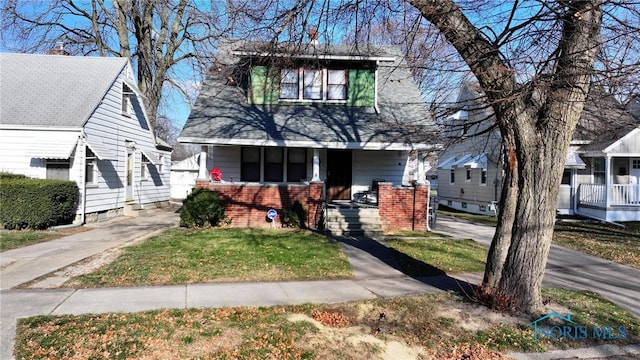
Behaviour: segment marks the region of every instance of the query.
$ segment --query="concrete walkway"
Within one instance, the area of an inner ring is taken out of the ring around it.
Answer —
[[[129,218],[100,225],[93,230],[51,241],[1,253],[0,258],[0,329],[0,359],[11,359],[17,319],[30,316],[114,312],[133,312],[165,308],[211,308],[231,306],[266,306],[311,303],[329,303],[420,294],[459,288],[467,283],[479,283],[482,274],[461,274],[454,277],[446,275],[415,279],[406,276],[399,271],[397,263],[388,248],[381,242],[367,238],[338,237],[354,270],[354,280],[289,282],[201,284],[172,286],[90,289],[12,289],[18,285],[26,283],[101,252],[131,244],[177,224],[178,216],[175,212],[159,210],[145,217]],[[580,258],[583,254],[562,254],[559,258],[552,281],[569,283],[573,286],[589,284],[594,279],[616,279],[609,290],[620,297],[619,301],[637,309],[637,300],[631,301],[629,296],[637,293],[637,276],[631,281],[624,282],[625,275],[615,271],[625,271],[599,259]],[[463,238],[473,237],[486,245],[494,231],[490,227],[458,223],[440,216],[436,230]],[[598,271],[587,271],[587,280],[577,281],[574,271],[589,270],[584,268],[575,270],[572,264],[588,267],[599,267]],[[616,355],[632,353],[634,349],[620,348]],[[607,272],[605,265],[615,270]],[[575,358],[575,356],[563,357],[559,356],[553,358]]]
[[[640,318],[640,270],[560,246],[552,245],[549,253],[543,286],[548,287],[560,287],[578,290],[591,290],[610,300]],[[492,227],[475,224],[462,220],[444,216],[439,216],[434,231],[450,235],[457,238],[471,238],[489,248],[495,229]]]

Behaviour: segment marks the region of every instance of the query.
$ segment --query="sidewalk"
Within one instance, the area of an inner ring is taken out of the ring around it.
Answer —
[[[458,288],[467,282],[478,283],[482,274],[460,274],[455,277],[445,275],[426,278],[414,279],[406,276],[399,271],[396,261],[384,244],[369,238],[338,238],[353,268],[355,276],[354,280],[251,283],[197,284],[170,286],[90,289],[10,289],[15,286],[30,281],[91,256],[110,249],[127,245],[174,226],[178,223],[178,215],[169,211],[155,211],[152,215],[102,224],[93,230],[69,236],[64,238],[5,252],[0,254],[0,282],[2,286],[0,293],[0,359],[11,359],[16,327],[16,319],[29,316],[116,312],[133,312],[166,308],[211,308],[233,306],[267,306],[312,303],[330,303],[421,294]],[[458,223],[440,217],[437,231],[458,233],[457,237],[468,238],[470,234],[478,237],[480,242],[490,241],[493,231],[490,227]],[[542,357],[546,354],[524,354],[522,359],[545,359],[576,358],[575,355],[564,357]],[[591,358],[598,358],[611,354],[597,351]],[[629,349],[618,349],[616,355],[621,355]]]

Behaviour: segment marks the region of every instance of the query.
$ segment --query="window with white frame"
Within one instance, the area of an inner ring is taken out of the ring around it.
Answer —
[[[347,74],[346,70],[332,70],[330,68],[327,72],[327,100],[346,100],[347,96]]]
[[[241,181],[252,182],[259,182],[260,180],[261,156],[260,147],[243,147],[241,150]]]
[[[240,180],[247,182],[283,182],[286,177],[286,182],[299,182],[304,181],[307,177],[307,150],[302,148],[250,147],[241,147],[241,173]]]
[[[347,99],[347,71],[343,69],[326,69],[300,68],[298,69],[291,68],[280,70],[280,99],[287,100],[318,101],[343,101]]]
[[[165,157],[164,155],[160,155],[159,157],[159,161],[157,167],[158,173],[163,174],[164,172],[164,165]]]
[[[277,148],[269,147],[265,149],[264,182],[283,182],[283,148]]]
[[[298,69],[281,69],[280,88],[280,99],[299,99],[299,78]]]
[[[455,182],[455,169],[451,169],[450,172],[450,184],[454,184]]]
[[[303,69],[303,99],[310,100],[323,100],[323,77],[322,70],[312,69]]]
[[[140,178],[143,180],[147,180],[149,176],[149,171],[148,167],[150,163],[149,159],[143,154],[141,154],[141,161],[140,174]]]
[[[87,148],[86,150],[85,179],[86,184],[91,185],[97,185],[98,183],[97,178],[98,180],[97,167],[97,160],[96,156],[91,149]]]
[[[606,175],[605,164],[605,159],[603,158],[593,158],[592,168],[593,172],[594,184],[605,184]]]
[[[130,116],[131,114],[131,100],[130,96],[132,95],[132,91],[127,84],[123,83],[122,88],[122,96],[121,100],[122,112],[123,115]]]
[[[287,150],[287,182],[298,182],[303,181],[306,177],[306,149],[300,148],[292,148]]]
[[[466,170],[466,178],[465,178],[467,182],[470,182],[471,180],[471,169],[469,168],[464,169]]]
[[[480,184],[482,185],[486,185],[487,183],[487,169],[483,168],[482,170],[481,168],[481,173]]]

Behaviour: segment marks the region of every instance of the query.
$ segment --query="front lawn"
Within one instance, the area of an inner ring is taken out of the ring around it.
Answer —
[[[16,359],[71,358],[94,359],[103,358],[124,359],[135,358],[162,359],[194,358],[202,359],[385,359],[426,358],[449,359],[506,359],[503,353],[510,351],[528,351],[537,352],[560,348],[579,348],[602,344],[639,343],[640,320],[593,293],[551,289],[543,292],[561,314],[571,313],[571,318],[579,326],[624,328],[628,336],[624,339],[597,340],[591,337],[578,339],[546,339],[534,340],[532,318],[495,312],[450,293],[443,292],[418,296],[331,304],[287,306],[266,308],[243,308],[160,310],[140,313],[67,316],[40,316],[18,320],[15,353]]]
[[[216,229],[198,230],[172,229],[138,244],[123,249],[123,253],[113,262],[89,274],[82,275],[71,280],[64,286],[97,287],[154,285],[235,281],[271,281],[333,279],[347,278],[352,276],[350,265],[340,246],[334,241],[323,236],[307,231],[298,230],[242,229]]]
[[[558,245],[570,248],[596,256],[640,269],[640,222],[629,222],[623,223],[624,227],[599,222],[592,220],[573,220],[559,219],[556,223],[553,242]],[[497,217],[467,213],[451,210],[445,207],[438,210],[438,214],[453,216],[460,219],[490,226],[496,226]]]
[[[588,253],[592,255],[634,267],[640,270],[640,222],[632,222],[624,223],[624,228],[618,226],[591,221],[560,221],[556,223],[554,235],[554,243],[563,246]]]
[[[399,263],[404,273],[410,276],[426,276],[442,274],[443,272],[453,273],[483,271],[487,255],[487,249],[472,240],[458,240],[445,236],[431,233],[423,234],[423,237],[393,238],[387,239],[386,243],[391,249]]]
[[[87,231],[88,229],[84,227],[76,227],[74,228],[70,228],[55,230],[44,230],[40,231],[28,230],[0,230],[0,251],[5,251],[46,241],[73,234],[78,232]]]

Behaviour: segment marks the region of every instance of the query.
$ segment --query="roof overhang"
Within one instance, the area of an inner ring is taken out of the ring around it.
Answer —
[[[97,137],[91,137],[91,138],[87,135],[85,135],[84,142],[92,151],[96,155],[99,160],[116,160],[117,158],[113,152]]]
[[[177,139],[181,143],[186,143],[204,145],[233,146],[255,146],[278,147],[314,148],[321,149],[341,149],[364,150],[399,151],[406,151],[419,150],[423,151],[439,149],[440,145],[436,144],[419,144],[397,143],[365,142],[326,142],[302,140],[268,140],[246,139],[208,138],[180,137]]]
[[[69,159],[76,147],[80,136],[80,129],[76,131],[58,131],[54,130],[38,131],[33,131],[30,135],[31,142],[27,148],[25,155],[32,158],[49,159]]]
[[[136,96],[143,98],[147,98],[146,97],[138,87],[136,83],[132,80],[128,78],[123,78],[124,83],[134,92]]]
[[[155,151],[151,148],[138,145],[136,145],[136,148],[140,150],[145,156],[153,165],[157,165],[160,164],[160,160],[158,156]]]
[[[564,167],[570,169],[584,169],[586,168],[586,164],[580,157],[576,152],[571,151],[567,153],[567,154]]]
[[[249,51],[233,51],[232,54],[237,56],[258,57],[282,57],[300,59],[327,60],[357,61],[372,61],[393,62],[397,59],[392,56],[357,55],[344,55],[322,54],[297,54],[269,52]]]
[[[488,160],[487,156],[485,153],[481,153],[468,160],[467,160],[461,165],[467,168],[477,168],[486,169]]]

